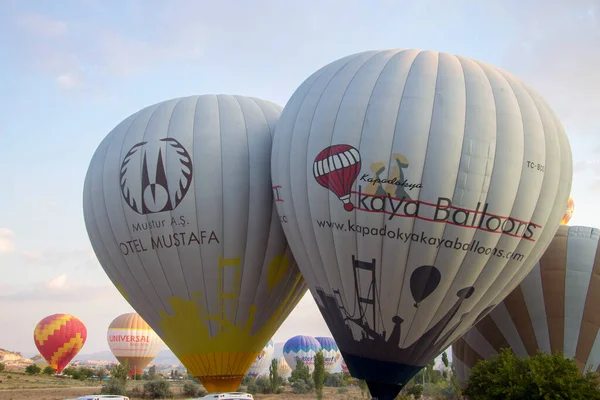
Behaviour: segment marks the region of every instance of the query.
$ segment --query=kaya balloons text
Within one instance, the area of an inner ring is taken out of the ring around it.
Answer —
[[[333,62],[308,77],[289,99],[277,126],[272,157],[272,176],[277,208],[284,230],[300,268],[352,375],[367,381],[373,397],[391,400],[411,377],[507,295],[529,271],[546,248],[559,225],[571,189],[572,169],[571,151],[564,129],[552,110],[534,90],[510,74],[481,62],[436,51],[394,50],[360,52]]]

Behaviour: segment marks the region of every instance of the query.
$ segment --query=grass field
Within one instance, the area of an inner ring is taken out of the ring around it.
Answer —
[[[0,377],[0,400],[57,400],[74,399],[80,396],[100,393],[101,383],[91,380],[82,381],[51,376],[39,375],[32,376],[21,372],[1,372]],[[361,399],[361,391],[356,387],[348,387],[346,393],[338,393],[337,388],[324,388],[324,399],[330,400],[355,399]],[[275,395],[254,395],[255,400],[289,400],[312,399],[316,398],[314,394],[299,395],[288,392]],[[171,388],[177,399],[190,399],[181,394],[183,384],[178,382],[171,382]],[[130,390],[137,386],[143,386],[144,381],[129,381],[127,386]],[[131,400],[139,400],[132,396]]]

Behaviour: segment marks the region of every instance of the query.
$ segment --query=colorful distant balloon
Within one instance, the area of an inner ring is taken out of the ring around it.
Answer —
[[[338,347],[333,338],[329,337],[314,337],[320,343],[321,347],[324,357],[325,370],[330,373],[337,368],[341,361],[341,354]]]
[[[600,229],[580,226],[561,226],[547,250],[526,278],[491,312],[452,345],[453,359],[459,380],[464,387],[468,378],[469,372],[478,360],[491,358],[502,348],[510,348],[519,356],[533,356],[538,351],[549,353],[562,352],[565,357],[574,359],[581,372],[591,369],[600,372],[600,304],[597,297],[600,292],[600,251],[599,247]]]
[[[544,100],[533,89],[510,74],[488,64],[459,56],[429,51],[395,49],[359,53],[334,61],[307,78],[288,101],[277,125],[272,154],[272,181],[278,195],[277,208],[285,233],[300,268],[353,377],[366,380],[372,396],[380,400],[394,399],[405,383],[511,292],[531,269],[549,243],[562,219],[571,188],[572,160],[570,145],[561,123]]]
[[[278,373],[280,377],[287,378],[291,376],[292,371],[286,360],[284,356],[281,356],[277,358],[278,362]]]
[[[36,326],[34,330],[34,341],[37,348],[48,364],[58,375],[77,354],[81,349],[85,343],[87,336],[87,331],[85,326],[81,320],[69,314],[53,314],[42,319]]]
[[[315,338],[310,336],[299,335],[291,338],[284,344],[283,355],[287,363],[293,371],[296,369],[297,360],[301,359],[304,364],[308,366],[310,372],[312,373],[314,369],[314,358],[317,352],[321,349],[321,345]]]
[[[271,339],[259,354],[249,369],[248,375],[252,377],[256,377],[267,369],[269,368],[274,352],[274,344]]]
[[[109,326],[107,333],[107,339],[110,350],[120,363],[128,362],[130,369],[130,376],[137,374],[142,374],[144,370],[148,365],[158,354],[164,345],[163,341],[141,317],[138,313],[127,313],[119,316],[114,319]]]
[[[341,365],[342,372],[347,373],[349,373],[349,370],[344,360],[342,360]]]
[[[574,201],[572,197],[569,197],[566,210],[563,217],[561,221],[561,225],[565,225],[569,222],[573,215],[574,211]]]
[[[83,199],[85,223],[94,251],[106,273],[130,304],[163,340],[193,376],[197,377],[209,393],[235,391],[260,352],[307,290],[285,238],[275,209],[269,169],[272,138],[282,107],[267,101],[243,96],[204,95],[173,99],[144,108],[117,125],[100,144],[92,159],[86,176]]]

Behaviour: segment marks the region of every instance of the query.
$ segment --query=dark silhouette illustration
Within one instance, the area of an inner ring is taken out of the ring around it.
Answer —
[[[382,321],[380,303],[376,273],[377,264],[375,258],[370,262],[361,261],[352,256],[352,266],[356,291],[355,306],[358,302],[357,312],[349,313],[351,305],[344,304],[339,289],[333,289],[333,295],[325,293],[321,288],[317,288],[318,299],[317,303],[331,330],[353,376],[366,380],[373,396],[379,398],[389,398],[403,386],[409,379],[448,345],[447,341],[464,319],[466,312],[443,336],[442,334],[457,313],[463,301],[473,294],[474,288],[470,286],[458,290],[456,301],[450,310],[434,325],[412,344],[404,348],[400,348],[401,328],[403,321],[400,315],[393,316],[390,321]],[[434,266],[425,265],[415,269],[410,278],[410,287],[415,307],[436,290],[441,280],[441,272]],[[371,281],[366,297],[361,296],[358,278],[360,271],[370,272]],[[352,332],[351,325],[360,328],[361,337],[356,340]],[[391,321],[392,332],[386,332],[385,325]],[[370,318],[366,315],[370,308]],[[379,393],[379,397],[375,396],[375,392]]]

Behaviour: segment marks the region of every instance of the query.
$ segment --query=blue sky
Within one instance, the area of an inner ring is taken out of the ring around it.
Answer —
[[[174,97],[207,93],[228,93],[261,97],[284,105],[297,86],[315,70],[340,57],[365,50],[402,47],[428,49],[459,54],[497,65],[531,84],[545,97],[566,126],[573,151],[575,170],[572,193],[577,208],[570,224],[600,227],[597,199],[600,194],[600,5],[597,1],[529,0],[466,1],[401,0],[241,1],[130,0],[46,1],[5,0],[0,3],[0,139],[0,175],[3,185],[0,198],[0,306],[7,329],[0,330],[0,347],[35,354],[31,331],[41,318],[56,311],[77,314],[88,326],[88,340],[82,353],[106,350],[105,328],[117,314],[133,311],[112,285],[93,256],[83,222],[82,185],[90,158],[103,137],[124,118],[148,105]],[[274,341],[282,341],[295,334],[323,335],[329,333],[311,297],[306,297],[278,332]]]

